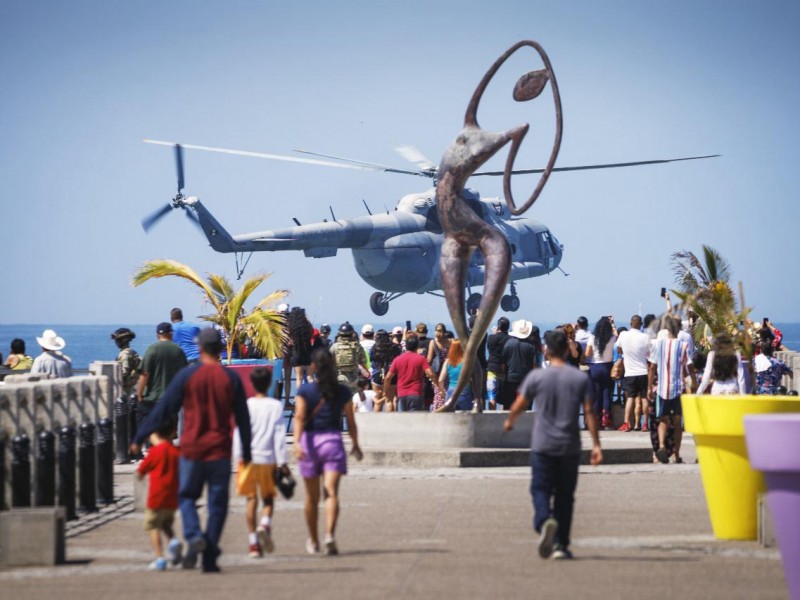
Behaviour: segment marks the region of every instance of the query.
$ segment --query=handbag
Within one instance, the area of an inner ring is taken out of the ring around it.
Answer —
[[[275,484],[283,497],[288,500],[292,498],[296,484],[296,480],[290,473],[286,474],[282,469],[278,468],[274,474]]]
[[[614,363],[611,369],[610,377],[614,380],[619,380],[623,378],[625,372],[624,363],[622,358],[618,358]]]

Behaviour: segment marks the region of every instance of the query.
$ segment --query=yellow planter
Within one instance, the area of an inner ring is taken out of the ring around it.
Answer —
[[[686,428],[694,436],[709,513],[715,537],[722,539],[753,540],[757,538],[757,494],[766,490],[762,473],[752,469],[749,463],[745,440],[743,416],[753,414],[800,412],[800,398],[793,396],[709,396],[683,395],[681,399]]]

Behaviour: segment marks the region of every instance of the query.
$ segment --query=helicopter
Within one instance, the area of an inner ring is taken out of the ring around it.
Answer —
[[[351,249],[357,274],[376,291],[369,297],[370,308],[375,315],[382,316],[388,312],[391,301],[409,293],[443,296],[439,264],[443,235],[437,208],[435,184],[438,168],[420,152],[411,146],[401,146],[397,152],[419,168],[401,169],[368,162],[302,150],[296,152],[320,158],[310,158],[144,139],[145,143],[173,147],[177,176],[177,194],[170,202],[141,221],[146,233],[173,209],[182,209],[191,222],[201,229],[213,250],[234,255],[238,277],[242,276],[254,252],[302,251],[306,257],[323,258],[336,256],[339,249]],[[432,179],[435,185],[426,191],[404,195],[393,210],[374,214],[364,200],[368,215],[346,219],[337,219],[331,207],[331,221],[303,225],[295,218],[295,227],[232,235],[225,229],[197,197],[185,195],[183,149],[188,149],[334,167],[404,174]],[[546,225],[536,220],[512,216],[501,198],[483,198],[473,189],[464,189],[463,199],[476,214],[501,231],[509,242],[512,259],[508,293],[501,298],[501,310],[515,313],[521,306],[515,282],[548,274],[560,268],[564,247]],[[476,249],[468,266],[466,309],[471,313],[479,307],[482,296],[472,288],[484,285],[484,257]],[[718,155],[554,168],[553,172],[635,166],[710,158]],[[483,171],[472,176],[503,176],[503,171]],[[543,169],[520,169],[515,174],[541,173]]]

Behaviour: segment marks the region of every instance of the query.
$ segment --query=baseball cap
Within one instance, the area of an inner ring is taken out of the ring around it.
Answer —
[[[397,326],[393,328],[392,333],[393,336],[400,335],[404,334],[403,333],[403,331],[402,327],[398,326]]]
[[[167,322],[161,322],[157,327],[157,334],[163,335],[165,334],[172,333],[173,329],[171,324]]]
[[[374,327],[370,324],[366,324],[362,326],[361,333],[364,334],[369,334],[374,332]]]

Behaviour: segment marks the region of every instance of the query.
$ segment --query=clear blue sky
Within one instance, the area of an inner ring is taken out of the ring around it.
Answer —
[[[798,322],[799,217],[796,199],[799,175],[800,7],[797,2],[575,2],[303,2],[52,1],[6,0],[0,6],[0,232],[3,251],[1,323],[133,323],[161,321],[176,304],[192,317],[205,311],[194,290],[184,282],[154,281],[134,290],[129,283],[132,271],[146,259],[173,258],[201,270],[234,275],[233,256],[216,254],[179,213],[171,214],[148,237],[139,221],[174,195],[175,177],[170,149],[142,144],[143,137],[278,153],[301,148],[404,167],[393,147],[412,143],[436,162],[460,128],[467,101],[481,76],[498,55],[519,39],[538,39],[550,55],[562,93],[565,127],[559,166],[719,153],[722,158],[670,165],[554,175],[528,216],[545,222],[565,246],[565,271],[520,283],[521,316],[542,323],[614,313],[620,322],[639,310],[660,311],[658,290],[672,281],[668,258],[673,251],[712,245],[730,260],[758,317]],[[362,198],[376,211],[427,185],[418,178],[263,161],[186,151],[187,193],[199,196],[231,233],[290,226],[292,216],[307,224],[328,216],[330,204],[339,218],[364,214]],[[373,290],[357,277],[348,251],[334,258],[310,259],[299,253],[255,254],[249,269],[274,272],[262,290],[289,288],[291,304],[306,306],[314,321],[373,321],[367,300]],[[483,127],[500,130],[528,120],[533,126],[518,166],[542,166],[547,157],[551,115],[512,105],[505,84],[488,96],[480,116]],[[446,315],[443,299],[412,295],[395,301],[386,320],[438,320]],[[484,197],[501,195],[500,181],[472,181]],[[519,196],[529,193],[521,177],[515,184]],[[511,82],[523,67],[511,67],[506,75]]]

